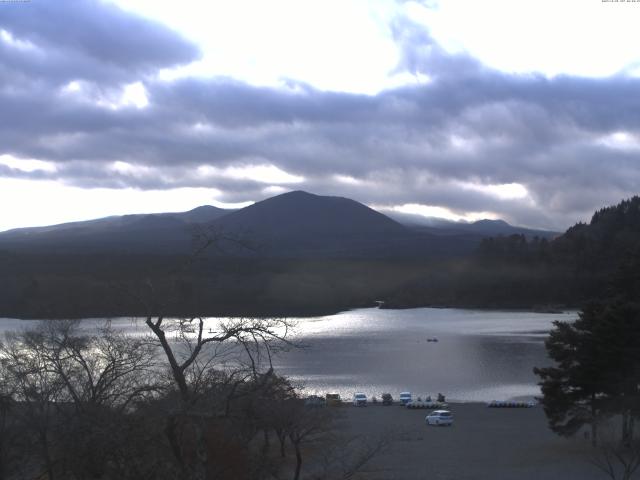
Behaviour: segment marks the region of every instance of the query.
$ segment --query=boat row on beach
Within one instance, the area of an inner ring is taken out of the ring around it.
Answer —
[[[486,405],[490,408],[531,408],[535,406],[535,402],[511,401],[498,401],[494,400],[490,402]]]
[[[425,401],[420,401],[416,400],[410,402],[406,404],[406,407],[410,409],[440,409],[445,408],[449,405],[443,402]]]

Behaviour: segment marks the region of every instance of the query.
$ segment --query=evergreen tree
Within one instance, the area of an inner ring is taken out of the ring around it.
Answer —
[[[607,304],[596,319],[597,327],[594,333],[600,345],[599,352],[599,358],[602,365],[602,370],[606,375],[605,391],[606,395],[606,411],[611,414],[619,414],[622,418],[622,439],[625,444],[630,443],[633,438],[634,419],[640,415],[640,305],[635,302],[615,300]]]
[[[623,442],[630,442],[633,436],[634,419],[640,415],[640,304],[617,299],[602,303],[591,303],[580,312],[579,319],[573,323],[557,322],[546,343],[547,353],[557,364],[552,367],[533,369],[541,379],[542,402],[552,430],[561,435],[570,436],[586,425],[591,425],[592,439],[596,443],[598,421],[615,414],[621,414]]]
[[[590,425],[592,430],[592,439],[595,444],[597,436],[597,423],[602,410],[605,380],[598,354],[598,343],[594,333],[596,316],[591,314],[602,307],[593,303],[580,314],[580,318],[573,323],[556,321],[545,344],[548,354],[557,364],[553,367],[535,368],[534,372],[541,378],[540,384],[543,395],[541,401],[549,422],[549,426],[554,432],[564,436],[570,436],[586,425]]]

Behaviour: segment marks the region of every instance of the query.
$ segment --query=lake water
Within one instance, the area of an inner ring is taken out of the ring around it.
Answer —
[[[275,360],[276,370],[300,384],[307,393],[337,392],[349,399],[356,390],[379,398],[383,392],[390,392],[395,398],[400,391],[411,391],[416,396],[435,395],[441,391],[449,400],[466,401],[482,401],[532,398],[540,393],[532,367],[549,365],[543,343],[554,320],[571,321],[577,318],[576,311],[558,314],[425,308],[402,310],[385,310],[371,308],[354,310],[317,318],[297,319],[296,339],[306,347],[282,353]],[[148,332],[142,322],[129,319],[113,319],[113,324],[131,334],[143,334]],[[0,319],[0,332],[22,328],[33,323],[12,319]],[[101,324],[100,320],[84,320],[87,327]],[[428,342],[428,338],[437,338],[438,342]]]
[[[399,392],[407,390],[422,396],[444,393],[448,399],[462,401],[484,401],[512,399],[530,399],[540,394],[537,377],[532,372],[533,367],[551,364],[544,350],[544,340],[554,320],[571,321],[577,318],[576,312],[557,314],[543,314],[527,312],[477,311],[472,310],[420,308],[403,310],[360,309],[319,318],[299,320],[299,333],[309,348],[288,352],[277,360],[278,370],[303,384],[308,393],[336,391],[350,399],[355,390],[380,397],[382,392],[390,392],[396,397]],[[428,342],[427,338],[437,338],[439,342]]]

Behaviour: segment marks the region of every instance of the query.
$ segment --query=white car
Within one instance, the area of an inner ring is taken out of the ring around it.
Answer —
[[[453,416],[451,412],[447,410],[436,410],[431,413],[425,417],[425,422],[426,420],[427,425],[442,425],[451,426],[453,423]]]
[[[412,401],[412,396],[411,392],[401,392],[399,396],[399,400],[401,405],[408,405],[406,404]]]
[[[353,399],[353,405],[356,406],[366,406],[367,404],[367,398],[366,394],[362,393],[355,393]]]

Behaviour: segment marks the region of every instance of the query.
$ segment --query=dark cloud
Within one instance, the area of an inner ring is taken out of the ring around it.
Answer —
[[[235,178],[222,174],[227,167],[269,164],[306,179],[303,183],[287,184],[283,187],[347,196],[375,205],[421,204],[445,207],[458,213],[490,211],[514,223],[537,227],[562,228],[588,217],[593,210],[636,193],[640,180],[640,148],[604,142],[617,131],[640,136],[640,79],[621,75],[603,79],[508,74],[488,69],[466,54],[448,55],[421,27],[400,18],[391,26],[403,54],[397,72],[409,72],[430,81],[385,91],[373,96],[319,91],[305,84],[290,82],[286,88],[257,87],[224,78],[159,81],[154,74],[160,69],[194,60],[198,49],[167,28],[123,12],[108,4],[79,1],[75,2],[32,2],[25,7],[0,10],[0,26],[22,44],[0,41],[0,139],[0,153],[54,162],[57,170],[26,172],[2,167],[0,175],[54,179],[81,186],[156,188],[195,186],[218,188],[226,201],[259,200],[270,195],[269,182]],[[150,103],[146,108],[104,106],[104,102],[121,95],[124,84],[143,83]],[[527,198],[505,199],[472,185],[491,185],[520,183],[530,192]],[[79,81],[78,92],[62,88],[71,81]],[[113,169],[117,161],[132,164],[132,169]],[[217,174],[204,175],[198,167],[211,166]]]
[[[33,74],[48,83],[52,81],[81,78],[107,82],[145,73],[154,73],[157,69],[191,62],[199,56],[199,51],[194,45],[163,25],[123,11],[114,5],[93,0],[66,0],[62,2],[51,0],[39,0],[34,2],[6,4],[0,9],[0,28],[8,32],[24,45],[16,50],[3,46],[1,53],[5,67],[12,67],[19,72]]]

